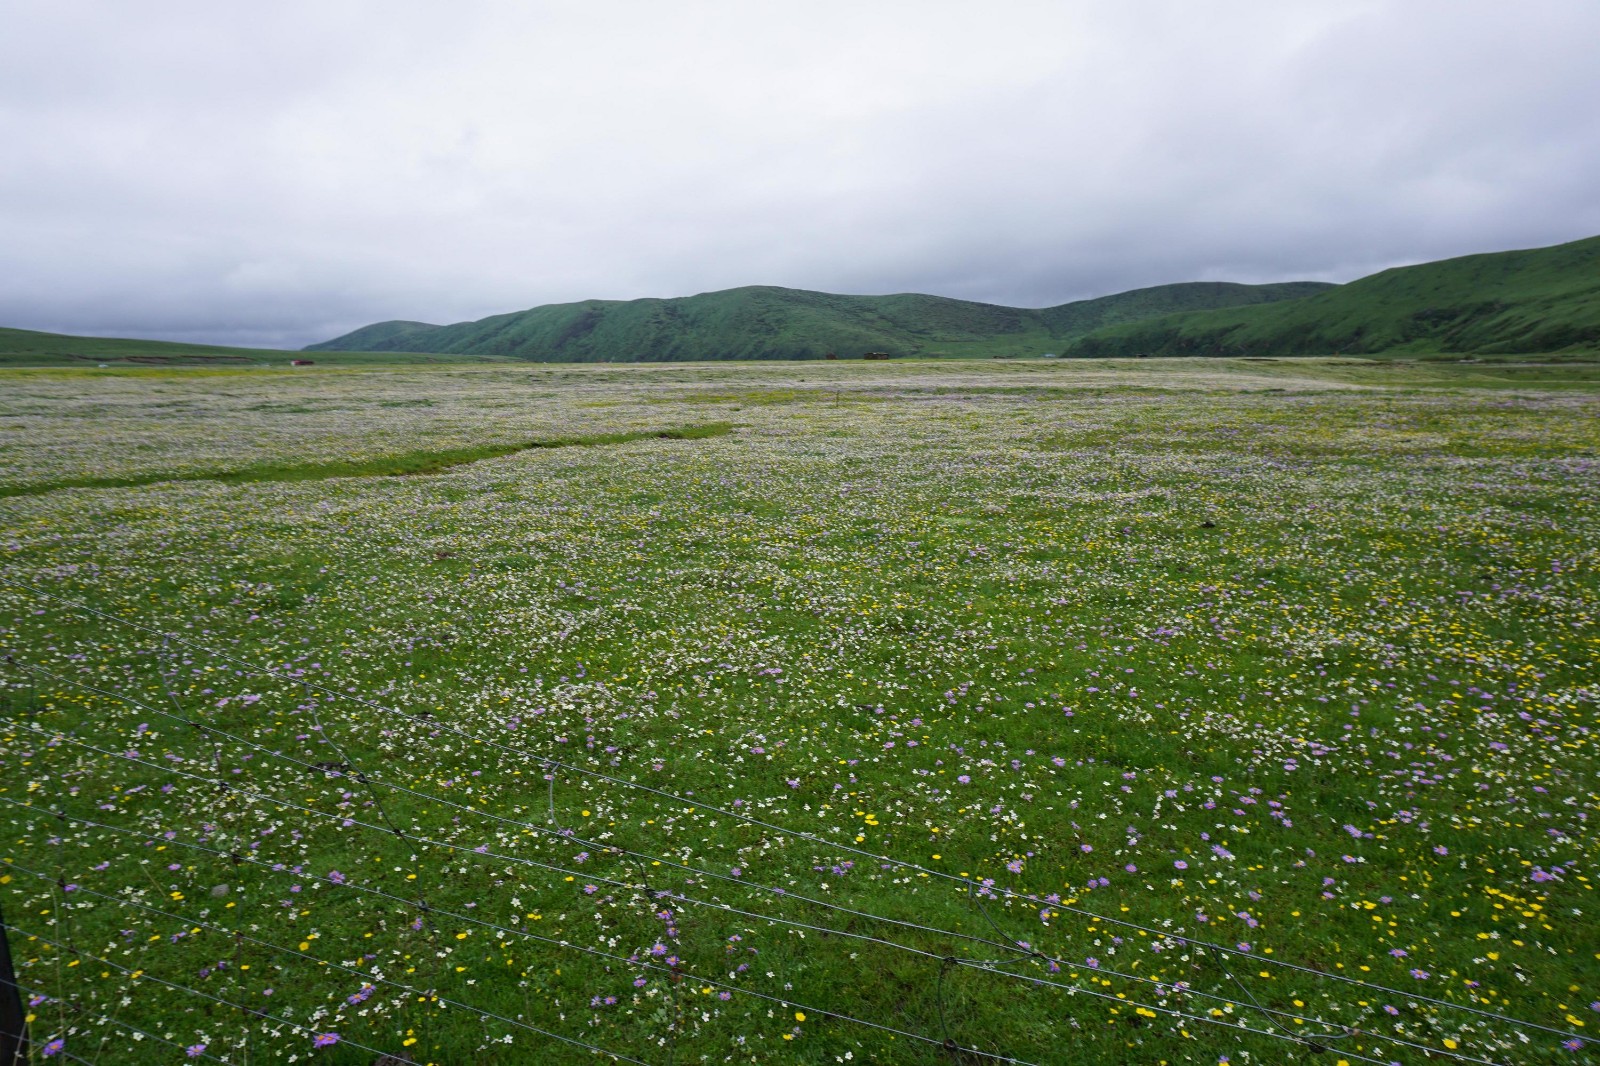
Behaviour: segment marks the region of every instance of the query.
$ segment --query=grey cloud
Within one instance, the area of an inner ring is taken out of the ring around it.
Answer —
[[[1586,0],[1538,0],[1515,6],[1471,0],[1308,0],[1300,3],[816,2],[797,6],[720,2],[462,3],[92,4],[9,2],[0,78],[0,324],[65,331],[297,346],[385,317],[451,321],[563,299],[683,294],[755,282],[854,292],[921,291],[1033,306],[1181,279],[1345,279],[1396,263],[1564,240],[1600,233],[1600,66],[1591,62],[1600,9]]]

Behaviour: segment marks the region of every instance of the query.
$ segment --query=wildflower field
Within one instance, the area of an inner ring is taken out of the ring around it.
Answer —
[[[31,1026],[32,1061],[424,1064],[622,1061],[650,1063],[1560,1063],[1600,1061],[1600,900],[1595,899],[1600,526],[1600,386],[1590,368],[1503,369],[1352,361],[1156,361],[384,368],[208,371],[3,371],[0,387],[0,903]]]

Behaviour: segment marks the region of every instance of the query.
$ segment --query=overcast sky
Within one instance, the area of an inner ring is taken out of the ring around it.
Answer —
[[[139,0],[0,0],[0,326],[294,347],[390,317],[449,322],[561,300],[680,295],[755,283],[859,293],[916,291],[1034,307],[1177,280],[1349,279],[1395,263],[1559,242],[1600,233],[1600,3],[1595,0],[1037,0],[727,0],[432,0]]]

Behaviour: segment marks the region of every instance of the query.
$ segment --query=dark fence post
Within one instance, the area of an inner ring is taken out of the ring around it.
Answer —
[[[26,1018],[9,947],[9,927],[4,924],[4,913],[0,911],[0,1066],[25,1066],[27,1058],[27,1029]]]

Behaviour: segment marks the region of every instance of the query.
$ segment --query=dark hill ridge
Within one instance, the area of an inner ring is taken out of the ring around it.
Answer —
[[[1474,255],[1386,270],[1302,300],[1265,306],[1198,311],[1105,328],[1082,337],[1067,347],[1067,355],[1084,356],[1296,355],[1398,353],[1526,354],[1600,350],[1600,236],[1546,248]]]
[[[287,366],[302,355],[298,350],[257,349],[132,338],[80,336],[0,327],[0,367],[28,367],[59,366],[95,368],[102,364],[111,367],[211,367],[219,369],[267,366]],[[366,351],[324,351],[313,360],[316,365],[370,365],[400,363],[488,363],[505,361],[490,356],[447,356]]]
[[[717,359],[818,359],[831,352],[847,358],[873,351],[902,355],[1034,355],[1061,350],[1067,342],[1101,326],[1200,308],[1232,307],[1300,298],[1333,288],[1325,283],[1301,282],[1261,285],[1205,282],[1161,286],[1042,309],[1022,309],[926,295],[851,296],[766,286],[751,286],[681,298],[561,303],[447,326],[398,321],[373,324],[306,350],[387,351],[496,355],[543,361],[671,361]]]
[[[404,351],[426,349],[411,349],[406,347],[414,338],[424,336],[441,328],[435,325],[421,322],[395,320],[373,324],[359,329],[345,336],[358,346],[350,349],[342,349],[327,345],[315,345],[312,350]]]

